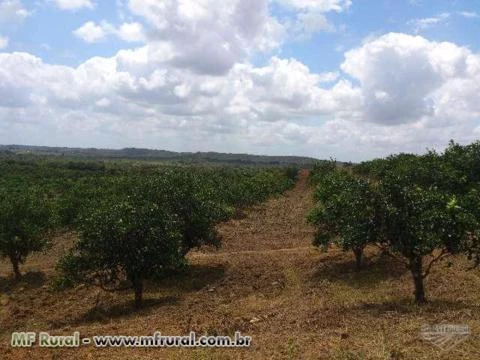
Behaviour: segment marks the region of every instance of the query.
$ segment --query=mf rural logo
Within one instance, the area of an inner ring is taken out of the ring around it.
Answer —
[[[423,339],[430,342],[439,348],[443,352],[449,351],[456,346],[463,342],[468,338],[470,334],[470,327],[466,325],[444,324],[439,325],[423,325],[421,328],[420,333]]]

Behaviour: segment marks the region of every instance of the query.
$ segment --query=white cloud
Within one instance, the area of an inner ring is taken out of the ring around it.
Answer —
[[[88,21],[80,27],[72,32],[77,37],[89,43],[93,43],[101,41],[105,39],[107,35],[107,32],[104,27],[96,24],[92,21]]]
[[[23,4],[20,0],[0,0],[0,24],[7,24],[11,23],[16,24],[23,22],[27,17],[31,15],[31,12],[26,9]]]
[[[62,10],[67,10],[74,11],[85,8],[90,9],[94,9],[95,5],[94,1],[90,0],[48,0],[56,4],[56,6]]]
[[[333,32],[335,29],[334,25],[330,23],[324,15],[310,12],[306,12],[298,15],[295,24],[293,28],[294,33],[299,34],[298,37],[303,40],[303,39],[310,38],[314,34],[321,31]]]
[[[462,11],[458,14],[465,18],[479,18],[480,16],[477,12],[467,11]]]
[[[136,22],[129,23],[123,23],[116,31],[117,35],[123,40],[129,42],[141,42],[145,40],[145,36],[143,27],[140,23]]]
[[[299,123],[303,116],[331,113],[342,106],[349,86],[339,86],[330,92],[319,87],[322,81],[334,79],[332,74],[312,74],[306,66],[295,60],[274,58],[265,67],[257,68],[247,64],[237,64],[224,76],[203,75],[170,66],[173,53],[167,43],[144,46],[135,50],[121,51],[112,58],[92,58],[76,68],[44,64],[39,58],[24,53],[0,54],[0,76],[5,79],[0,88],[0,118],[6,117],[11,124],[35,113],[44,115],[35,117],[43,129],[57,127],[57,132],[76,131],[87,139],[86,131],[102,133],[104,137],[115,138],[116,131],[147,131],[144,136],[158,137],[168,133],[169,139],[178,138],[180,132],[183,139],[190,139],[190,147],[197,142],[222,136],[229,141],[221,146],[237,142],[243,144],[251,139],[254,133],[261,130],[272,134],[278,130],[282,133],[273,137],[283,143],[303,143],[313,132]],[[267,137],[259,137],[255,142],[256,146],[267,146]],[[148,145],[152,139],[144,139]],[[139,119],[134,124],[130,119]]]
[[[5,49],[7,46],[8,48],[9,43],[9,39],[10,38],[6,37],[0,35],[0,50]]]
[[[341,12],[347,9],[351,6],[352,2],[351,0],[275,0],[279,3],[285,6],[290,7],[296,9],[317,11],[323,13],[332,11]]]
[[[88,21],[79,28],[72,32],[74,35],[88,43],[93,43],[103,41],[109,36],[113,35],[127,42],[144,42],[146,39],[143,27],[140,23],[134,22],[121,24],[118,28],[106,21],[102,21],[98,24],[92,21]]]
[[[460,81],[464,85],[463,94],[476,88],[472,82],[478,75],[478,70],[473,70],[480,58],[466,48],[445,42],[441,43],[431,42],[422,37],[391,33],[366,43],[361,47],[347,52],[342,68],[347,73],[360,81],[364,99],[363,110],[363,118],[367,121],[390,125],[426,121],[431,124],[437,122],[462,120],[461,118],[470,119],[476,116],[476,103],[471,97],[463,96],[462,106],[465,110],[455,116],[449,109],[461,106],[453,99],[458,98],[458,84],[453,91],[452,86]]]
[[[433,26],[437,25],[441,23],[445,23],[450,17],[450,13],[442,13],[438,15],[437,16],[419,19],[414,19],[408,22],[411,26],[412,25],[415,32],[418,33],[427,29]]]
[[[303,40],[310,37],[317,32],[326,31],[331,32],[336,30],[335,26],[328,20],[325,14],[331,12],[335,12],[339,13],[348,10],[352,3],[352,0],[274,0],[282,6],[289,10],[293,11],[293,19],[289,19],[286,25],[292,37]]]
[[[284,28],[276,19],[269,14],[268,5],[268,0],[236,0],[220,2],[213,0],[166,0],[161,2],[153,0],[129,0],[128,7],[132,13],[143,18],[153,28],[150,41],[168,41],[175,50],[175,64],[179,67],[191,69],[199,73],[224,74],[233,67],[235,63],[244,61],[252,54],[256,52],[268,52],[277,48],[283,40],[284,34]]]
[[[341,159],[356,159],[388,154],[393,151],[421,151],[428,147],[442,147],[452,138],[465,143],[479,135],[476,122],[480,117],[480,105],[477,99],[480,92],[480,55],[452,43],[436,43],[419,36],[392,33],[369,40],[359,47],[346,53],[341,69],[357,82],[357,87],[335,73],[316,74],[298,60],[274,57],[264,66],[256,67],[248,63],[237,63],[223,75],[210,75],[176,67],[176,48],[168,41],[156,41],[132,50],[122,50],[110,58],[95,57],[75,68],[45,64],[41,59],[24,53],[0,54],[0,116],[5,130],[0,130],[0,140],[28,120],[30,138],[35,139],[38,133],[49,130],[85,145],[94,141],[106,146],[110,144],[164,147],[180,150],[204,150],[266,152],[294,152],[326,157],[334,155]]]
[[[319,85],[321,81],[331,78],[331,74],[314,74],[302,63],[294,59],[281,59],[274,56],[266,67],[258,68],[252,68],[250,71],[250,76],[252,83],[251,91],[247,94],[252,108],[254,108],[257,114],[262,114],[264,120],[272,120],[287,119],[293,116],[300,116],[311,113],[333,113],[339,106],[339,100],[335,91],[322,89]]]
[[[281,4],[294,21],[283,24],[270,13],[268,0],[236,0],[221,2],[214,0],[128,0],[128,8],[137,18],[135,23],[127,15],[123,24],[89,21],[73,32],[86,42],[98,42],[114,36],[129,42],[138,42],[137,47],[121,50],[111,57],[93,57],[74,67],[47,64],[38,57],[25,53],[0,53],[0,142],[25,142],[80,146],[126,146],[159,147],[185,151],[212,150],[233,152],[292,153],[356,160],[397,151],[422,151],[425,147],[442,147],[452,137],[461,142],[469,141],[480,132],[476,123],[480,118],[480,55],[454,43],[429,41],[423,37],[394,33],[372,36],[346,54],[341,68],[323,73],[315,73],[298,59],[281,57],[277,51],[288,36],[306,35],[335,28],[328,18],[328,13],[348,10],[351,1],[283,0]],[[262,65],[254,65],[252,59],[260,54],[267,59]]]

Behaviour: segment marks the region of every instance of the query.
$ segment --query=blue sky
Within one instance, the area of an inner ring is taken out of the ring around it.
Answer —
[[[344,29],[337,32],[321,32],[316,34],[308,41],[301,41],[288,44],[282,51],[282,56],[299,58],[313,70],[318,72],[336,69],[343,60],[345,50],[358,46],[365,39],[369,37],[390,32],[397,32],[411,34],[420,34],[431,40],[440,41],[451,41],[458,44],[467,46],[476,51],[479,51],[480,18],[466,18],[460,15],[461,12],[470,12],[474,14],[480,14],[480,2],[470,1],[424,0],[413,4],[407,0],[395,0],[379,1],[365,0],[353,3],[347,12],[330,15],[331,21]],[[414,23],[417,19],[435,18],[445,13],[450,14],[449,19],[427,27],[417,32]]]
[[[106,1],[98,2],[93,10],[85,9],[67,11],[59,9],[53,2],[23,1],[26,8],[33,12],[22,25],[9,26],[6,35],[11,37],[10,51],[25,51],[39,56],[47,62],[51,63],[75,66],[93,56],[111,56],[124,47],[124,43],[115,39],[92,44],[86,43],[74,35],[73,31],[79,28],[87,21],[100,21],[104,20],[114,23],[119,22],[115,1]]]
[[[351,160],[365,159],[400,151],[421,152],[428,148],[442,149],[450,138],[462,143],[475,141],[479,132],[478,84],[480,77],[479,37],[480,31],[480,3],[472,1],[414,0],[246,0],[242,1],[188,0],[0,0],[0,97],[0,143],[110,147],[138,146],[185,151],[216,151],[306,155]]]
[[[417,19],[433,18],[445,13],[451,14],[448,20],[427,27],[417,32],[429,39],[439,41],[448,41],[467,46],[476,51],[479,50],[480,17],[467,18],[461,15],[462,11],[480,15],[480,2],[468,1],[426,0],[422,1],[400,0],[362,0],[353,3],[346,12],[329,14],[329,20],[341,29],[334,32],[318,32],[309,39],[296,40],[285,44],[279,51],[280,56],[297,58],[316,72],[335,70],[343,59],[343,51],[357,46],[368,36],[390,32],[398,32],[416,34],[415,27],[412,22]],[[120,17],[120,11],[115,1],[97,1],[94,9],[82,9],[66,11],[58,8],[53,1],[24,0],[23,5],[32,13],[22,25],[14,24],[3,24],[3,35],[10,37],[10,51],[26,51],[39,56],[47,62],[75,66],[93,56],[112,56],[119,50],[125,48],[125,42],[114,38],[94,44],[88,44],[73,35],[73,31],[88,21],[98,22],[105,20],[113,24],[120,24],[125,20]],[[291,11],[272,3],[272,13],[281,18],[291,16]],[[133,21],[142,19],[123,11],[127,19]],[[265,57],[258,59],[265,61]]]

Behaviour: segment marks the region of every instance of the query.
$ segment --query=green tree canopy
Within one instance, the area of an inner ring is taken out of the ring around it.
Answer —
[[[19,264],[23,264],[30,253],[44,249],[48,243],[49,231],[54,227],[54,219],[52,203],[41,188],[27,187],[3,187],[0,191],[0,257],[6,257],[11,261],[15,277],[18,279],[22,276],[19,269]]]
[[[357,270],[362,266],[364,249],[367,244],[379,241],[381,222],[378,210],[378,196],[374,188],[367,179],[356,177],[342,170],[330,171],[323,176],[318,176],[318,186],[315,193],[316,205],[308,217],[309,222],[316,226],[316,234],[314,240],[314,245],[326,248],[332,241],[344,250],[351,250],[355,254]]]
[[[146,200],[141,197],[128,196],[116,198],[100,203],[87,215],[81,218],[79,230],[80,234],[80,239],[71,252],[59,262],[59,268],[68,279],[77,282],[85,282],[98,285],[106,290],[116,290],[123,289],[126,284],[135,291],[135,306],[139,308],[142,304],[144,281],[153,277],[161,277],[168,271],[178,268],[184,264],[184,259],[179,250],[182,239],[182,235],[178,226],[178,218],[169,212],[160,204]]]

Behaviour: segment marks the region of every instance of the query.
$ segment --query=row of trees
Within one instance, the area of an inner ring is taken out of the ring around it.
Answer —
[[[333,242],[345,250],[350,250],[354,252],[358,269],[362,266],[364,248],[369,244],[375,244],[390,254],[402,257],[412,275],[415,289],[415,302],[420,303],[425,302],[424,280],[428,275],[433,265],[450,254],[464,253],[478,265],[479,260],[480,198],[480,143],[463,146],[451,142],[446,150],[441,154],[431,151],[424,155],[402,154],[362,163],[353,167],[344,168],[332,162],[320,163],[312,172],[312,180],[317,186],[315,194],[316,205],[307,218],[317,229],[314,244],[325,248]]]
[[[97,285],[108,291],[130,288],[134,290],[136,307],[141,306],[145,279],[162,277],[186,265],[185,255],[192,249],[204,245],[220,246],[220,238],[214,226],[232,216],[235,208],[261,201],[274,194],[281,193],[293,185],[295,173],[284,169],[185,168],[167,167],[143,172],[105,173],[99,168],[100,173],[79,176],[76,172],[74,178],[54,178],[56,182],[35,186],[34,180],[26,186],[25,181],[18,182],[14,176],[9,181],[3,177],[0,202],[0,256],[6,257],[11,261],[16,278],[20,278],[19,264],[23,263],[31,252],[45,250],[55,229],[70,228],[78,232],[79,239],[72,250],[58,262],[59,280],[64,286],[82,282]]]

